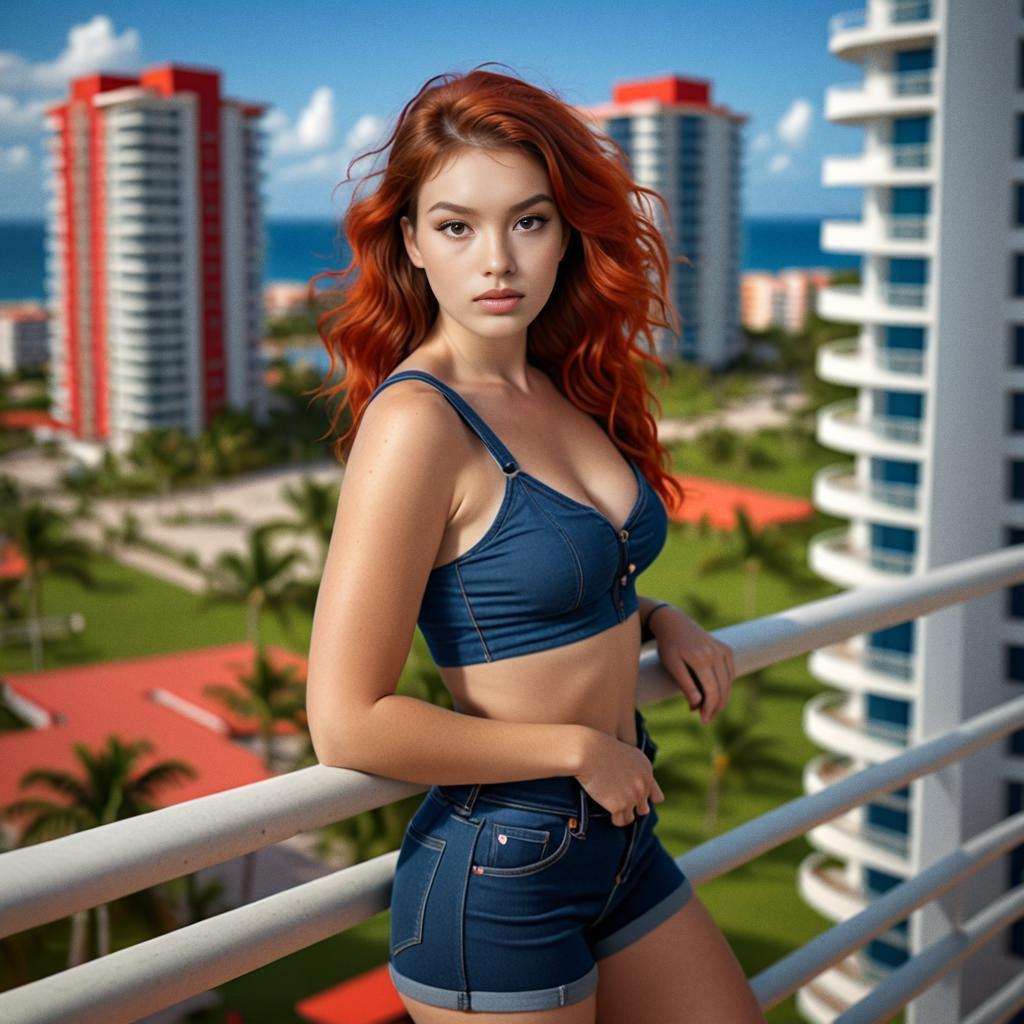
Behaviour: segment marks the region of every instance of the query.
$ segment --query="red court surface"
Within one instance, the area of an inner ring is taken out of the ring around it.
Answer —
[[[685,493],[682,505],[671,510],[670,517],[673,522],[699,523],[706,513],[713,528],[724,531],[734,530],[736,526],[735,504],[743,506],[753,525],[759,529],[775,523],[803,520],[814,516],[815,508],[811,501],[744,485],[694,475],[674,474],[675,478],[683,485]]]
[[[297,1015],[311,1024],[396,1024],[410,1020],[391,980],[386,963],[296,1003],[294,1008]]]

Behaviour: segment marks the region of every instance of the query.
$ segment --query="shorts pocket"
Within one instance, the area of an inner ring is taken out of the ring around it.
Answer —
[[[427,903],[447,841],[442,838],[421,833],[410,824],[405,834],[396,866],[391,898],[390,937],[390,951],[392,955],[423,941],[423,931]]]
[[[487,819],[487,829],[478,846],[477,858],[473,866],[476,874],[524,876],[538,873],[553,865],[565,855],[572,840],[568,819],[554,814],[510,808],[504,808]]]

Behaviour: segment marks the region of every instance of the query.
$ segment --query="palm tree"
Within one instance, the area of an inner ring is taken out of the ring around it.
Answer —
[[[673,728],[682,730],[696,738],[696,746],[666,761],[658,770],[661,783],[691,791],[698,790],[692,763],[702,763],[709,768],[705,793],[704,835],[712,835],[717,825],[722,801],[735,779],[741,779],[746,791],[784,793],[792,770],[789,764],[775,753],[782,745],[778,738],[756,733],[757,719],[736,711],[731,702],[706,726],[698,726],[694,719],[687,719]]]
[[[320,570],[317,574],[317,579],[321,576],[331,538],[339,495],[340,483],[333,481],[320,485],[311,475],[303,475],[299,487],[283,487],[283,494],[296,513],[293,520],[276,520],[268,524],[281,532],[301,533],[311,532],[317,541],[320,549]]]
[[[295,665],[282,665],[279,669],[272,665],[264,649],[256,649],[252,672],[239,672],[237,677],[242,689],[223,684],[209,684],[203,689],[206,693],[232,711],[245,718],[255,719],[258,724],[265,766],[269,772],[274,770],[275,753],[273,739],[275,724],[284,721],[291,722],[301,727],[305,726],[305,683],[295,679]]]
[[[752,524],[744,506],[738,503],[734,506],[736,514],[736,529],[731,536],[736,539],[730,550],[704,558],[697,566],[698,574],[702,576],[742,567],[744,574],[744,617],[747,621],[756,617],[756,585],[761,570],[767,570],[787,581],[799,574],[799,567],[792,556],[782,534],[775,527],[767,527],[759,531]]]
[[[278,555],[271,550],[270,538],[275,528],[264,523],[248,531],[248,553],[223,552],[213,566],[205,571],[208,589],[203,601],[206,605],[223,602],[245,603],[248,609],[247,624],[247,639],[254,648],[260,648],[260,617],[264,608],[273,612],[286,628],[290,628],[289,610],[302,602],[303,585],[287,574],[296,562],[305,559],[301,552],[294,550]]]
[[[28,593],[30,637],[33,669],[38,670],[43,668],[43,644],[39,622],[42,612],[42,579],[51,574],[74,578],[87,587],[94,587],[95,581],[89,570],[89,562],[94,552],[86,541],[67,535],[68,519],[58,510],[45,506],[35,499],[30,502],[16,500],[0,500],[0,532],[12,542],[27,564],[23,583]]]
[[[117,735],[111,734],[103,747],[94,753],[82,742],[73,743],[74,754],[84,769],[84,778],[61,769],[37,768],[25,772],[19,782],[20,790],[35,785],[47,786],[65,799],[58,802],[39,797],[24,797],[3,807],[4,816],[33,815],[20,836],[19,845],[23,846],[135,816],[154,809],[153,798],[158,790],[196,776],[195,768],[180,760],[168,759],[156,762],[143,771],[133,774],[137,758],[154,750],[149,740],[140,739],[124,744]],[[89,910],[73,914],[68,967],[87,960],[86,943]],[[106,904],[95,907],[97,955],[102,956],[110,952],[109,909]]]

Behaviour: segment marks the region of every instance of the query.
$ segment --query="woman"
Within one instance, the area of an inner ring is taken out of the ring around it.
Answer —
[[[320,762],[432,785],[409,825],[399,854],[391,902],[390,971],[409,1013],[418,1024],[454,1021],[470,1010],[482,1020],[734,1024],[764,1020],[732,950],[653,830],[662,793],[652,771],[655,749],[635,704],[641,623],[658,642],[660,657],[706,725],[724,705],[734,676],[732,652],[672,606],[636,595],[634,580],[655,558],[667,536],[666,498],[679,486],[663,469],[641,361],[656,361],[635,340],[664,321],[667,250],[652,220],[633,201],[649,191],[633,184],[621,152],[560,99],[519,79],[479,69],[430,79],[399,115],[376,193],[351,204],[345,226],[359,275],[320,326],[332,358],[343,358],[347,376],[325,394],[341,390],[353,412],[352,441],[313,624],[308,675],[308,720]],[[456,707],[453,712],[394,692],[418,621]],[[703,683],[703,697],[683,658]]]

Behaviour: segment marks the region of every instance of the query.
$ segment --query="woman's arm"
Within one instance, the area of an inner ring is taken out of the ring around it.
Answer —
[[[408,654],[424,589],[442,538],[452,502],[460,445],[453,443],[453,410],[429,385],[408,383],[382,391],[367,408],[349,456],[314,615],[307,676],[307,717],[314,749],[321,763],[415,782],[439,784],[485,783],[579,774],[595,746],[598,731],[577,725],[496,721],[452,711],[394,692]]]

